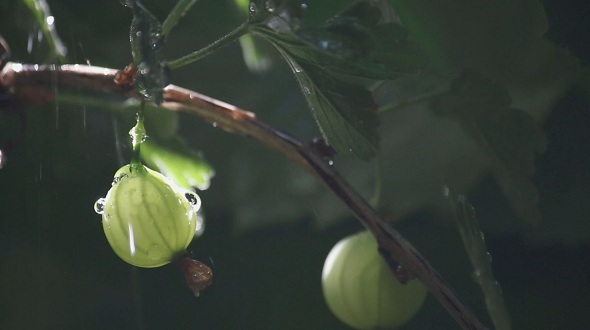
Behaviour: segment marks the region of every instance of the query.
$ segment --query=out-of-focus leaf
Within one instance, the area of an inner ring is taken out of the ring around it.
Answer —
[[[239,40],[242,51],[244,62],[250,71],[260,73],[269,70],[272,66],[272,60],[268,49],[264,47],[265,45],[260,39],[254,38],[250,33],[245,35],[241,36]],[[249,8],[250,0],[234,0],[235,4],[241,12],[247,15],[250,10]]]
[[[61,40],[57,32],[55,25],[55,18],[51,14],[50,8],[46,0],[22,0],[29,8],[35,17],[40,28],[48,42],[53,54],[59,62],[65,62],[67,53],[67,49]]]
[[[302,26],[302,1],[271,1],[271,8],[268,1],[250,0],[250,31],[273,44],[290,65],[300,84],[304,95],[320,128],[326,139],[339,153],[353,155],[365,161],[375,156],[378,146],[379,138],[377,130],[378,120],[374,112],[375,104],[371,95],[364,86],[353,80],[380,79],[394,79],[406,73],[418,71],[425,63],[417,47],[412,46],[402,28],[392,22],[383,22],[379,8],[366,1],[360,1],[317,28]]]
[[[269,53],[265,50],[264,46],[259,43],[259,39],[254,38],[252,35],[249,34],[242,36],[239,40],[243,55],[244,61],[247,67],[253,72],[258,72],[258,73],[267,71],[272,65],[272,59]]]
[[[471,71],[467,71],[455,80],[449,92],[433,99],[433,110],[440,115],[455,118],[460,122],[463,128],[489,156],[492,164],[491,169],[495,177],[518,214],[527,220],[535,223],[540,218],[537,206],[538,198],[536,189],[531,180],[534,170],[534,160],[535,154],[544,151],[546,143],[545,136],[540,128],[529,115],[522,111],[510,107],[511,98],[504,88]]]
[[[395,9],[403,26],[409,31],[410,35],[422,48],[429,58],[431,67],[442,73],[454,76],[466,69],[475,70],[500,83],[507,88],[513,99],[514,105],[539,119],[546,117],[555,101],[581,72],[578,60],[567,51],[557,46],[545,38],[548,24],[542,0],[488,1],[483,2],[473,1],[440,0],[436,1],[424,0],[389,0]]]
[[[121,2],[132,9],[133,15],[130,31],[130,38],[132,53],[134,59],[134,63],[137,67],[136,82],[136,90],[148,100],[153,100],[156,104],[160,104],[163,99],[163,93],[162,88],[169,84],[169,71],[161,51],[165,41],[165,37],[162,32],[162,27],[159,21],[143,6],[139,0],[126,0]]]
[[[210,184],[210,180],[215,174],[212,168],[199,154],[192,151],[188,148],[180,138],[175,138],[160,142],[155,142],[148,139],[141,146],[141,157],[148,167],[152,168],[157,170],[169,178],[178,185],[187,189],[196,188],[200,190],[206,190]]]

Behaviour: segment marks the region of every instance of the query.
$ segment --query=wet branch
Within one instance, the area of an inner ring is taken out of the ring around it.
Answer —
[[[254,114],[223,102],[177,86],[170,85],[164,89],[164,100],[162,107],[175,111],[180,111],[195,115],[231,133],[248,137],[282,154],[292,161],[300,165],[326,185],[355,215],[361,223],[371,231],[377,240],[380,252],[395,272],[395,265],[400,264],[419,278],[441,304],[463,329],[486,329],[483,325],[446,283],[438,273],[400,233],[387,224],[383,217],[347,183],[319,151],[281,132],[258,120]],[[10,91],[18,97],[35,96],[35,89],[41,96],[50,93],[52,84],[57,83],[60,88],[78,88],[139,98],[131,86],[115,84],[113,80],[117,71],[112,69],[78,65],[68,65],[57,67],[29,66],[16,63],[8,63],[0,75],[0,90]]]

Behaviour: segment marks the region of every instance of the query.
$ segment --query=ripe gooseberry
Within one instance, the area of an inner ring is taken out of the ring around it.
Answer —
[[[158,267],[171,262],[183,253],[194,237],[197,224],[197,212],[200,206],[200,199],[194,192],[174,186],[165,176],[138,163],[133,169],[130,165],[124,166],[116,172],[112,186],[105,197],[98,200],[95,205],[95,210],[102,215],[103,228],[108,241],[116,254],[125,261],[136,266],[149,268]]]
[[[344,238],[335,245],[326,258],[322,274],[322,284],[324,297],[330,310],[343,322],[356,329],[387,329],[396,328],[408,322],[416,314],[423,304],[428,291],[420,281],[412,280],[404,285],[399,282],[378,252],[377,242],[370,232],[366,231]]]

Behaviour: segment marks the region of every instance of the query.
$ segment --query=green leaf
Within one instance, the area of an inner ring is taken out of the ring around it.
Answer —
[[[252,0],[250,4],[250,32],[260,36],[275,46],[292,68],[301,86],[304,95],[320,128],[326,139],[339,153],[353,155],[365,161],[375,156],[379,141],[377,129],[378,120],[374,110],[376,106],[369,91],[357,81],[371,79],[394,79],[404,74],[419,71],[425,63],[417,48],[407,40],[407,35],[401,27],[393,23],[383,21],[380,9],[367,1],[360,1],[317,28],[302,26],[301,1],[276,1],[271,9],[266,1]]]
[[[314,116],[325,138],[340,154],[352,154],[361,159],[367,160],[375,156],[379,140],[377,129],[379,120],[374,111],[376,107],[371,94],[365,89],[359,86],[343,82],[322,74],[306,66],[300,66],[287,55],[284,55],[294,71]]]
[[[536,153],[543,152],[546,146],[545,136],[541,129],[527,113],[510,107],[511,98],[504,88],[471,71],[467,71],[460,76],[452,83],[451,91],[433,99],[433,108],[436,114],[456,118],[462,125],[464,129],[488,155],[492,161],[492,172],[517,213],[522,217],[531,222],[536,222],[540,217],[537,207],[538,198],[536,189],[531,180],[534,170],[534,158]]]
[[[174,138],[163,142],[155,142],[149,139],[142,143],[141,148],[141,157],[148,167],[155,169],[169,178],[179,186],[187,189],[196,188],[200,190],[205,190],[209,187],[211,179],[215,173],[211,166],[198,154],[190,150],[180,138]]]
[[[46,0],[22,0],[27,5],[34,16],[38,24],[50,47],[53,54],[56,58],[58,62],[66,62],[67,49],[60,38],[55,27],[54,17],[51,13],[50,8]]]

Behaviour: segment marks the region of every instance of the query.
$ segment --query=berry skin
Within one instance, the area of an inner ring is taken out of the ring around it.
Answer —
[[[420,281],[412,280],[404,285],[398,281],[378,252],[378,245],[371,233],[366,231],[345,238],[338,242],[327,256],[322,273],[322,284],[324,297],[330,310],[343,322],[356,329],[393,329],[403,325],[413,318],[423,304],[428,291]]]
[[[100,199],[94,207],[102,216],[103,228],[108,241],[116,254],[122,259],[128,263],[136,266],[149,268],[158,267],[173,261],[184,252],[194,237],[197,223],[197,213],[200,201],[197,195],[190,191],[174,186],[164,175],[138,164],[132,171],[130,165],[126,165],[117,171],[111,188],[104,199]]]

